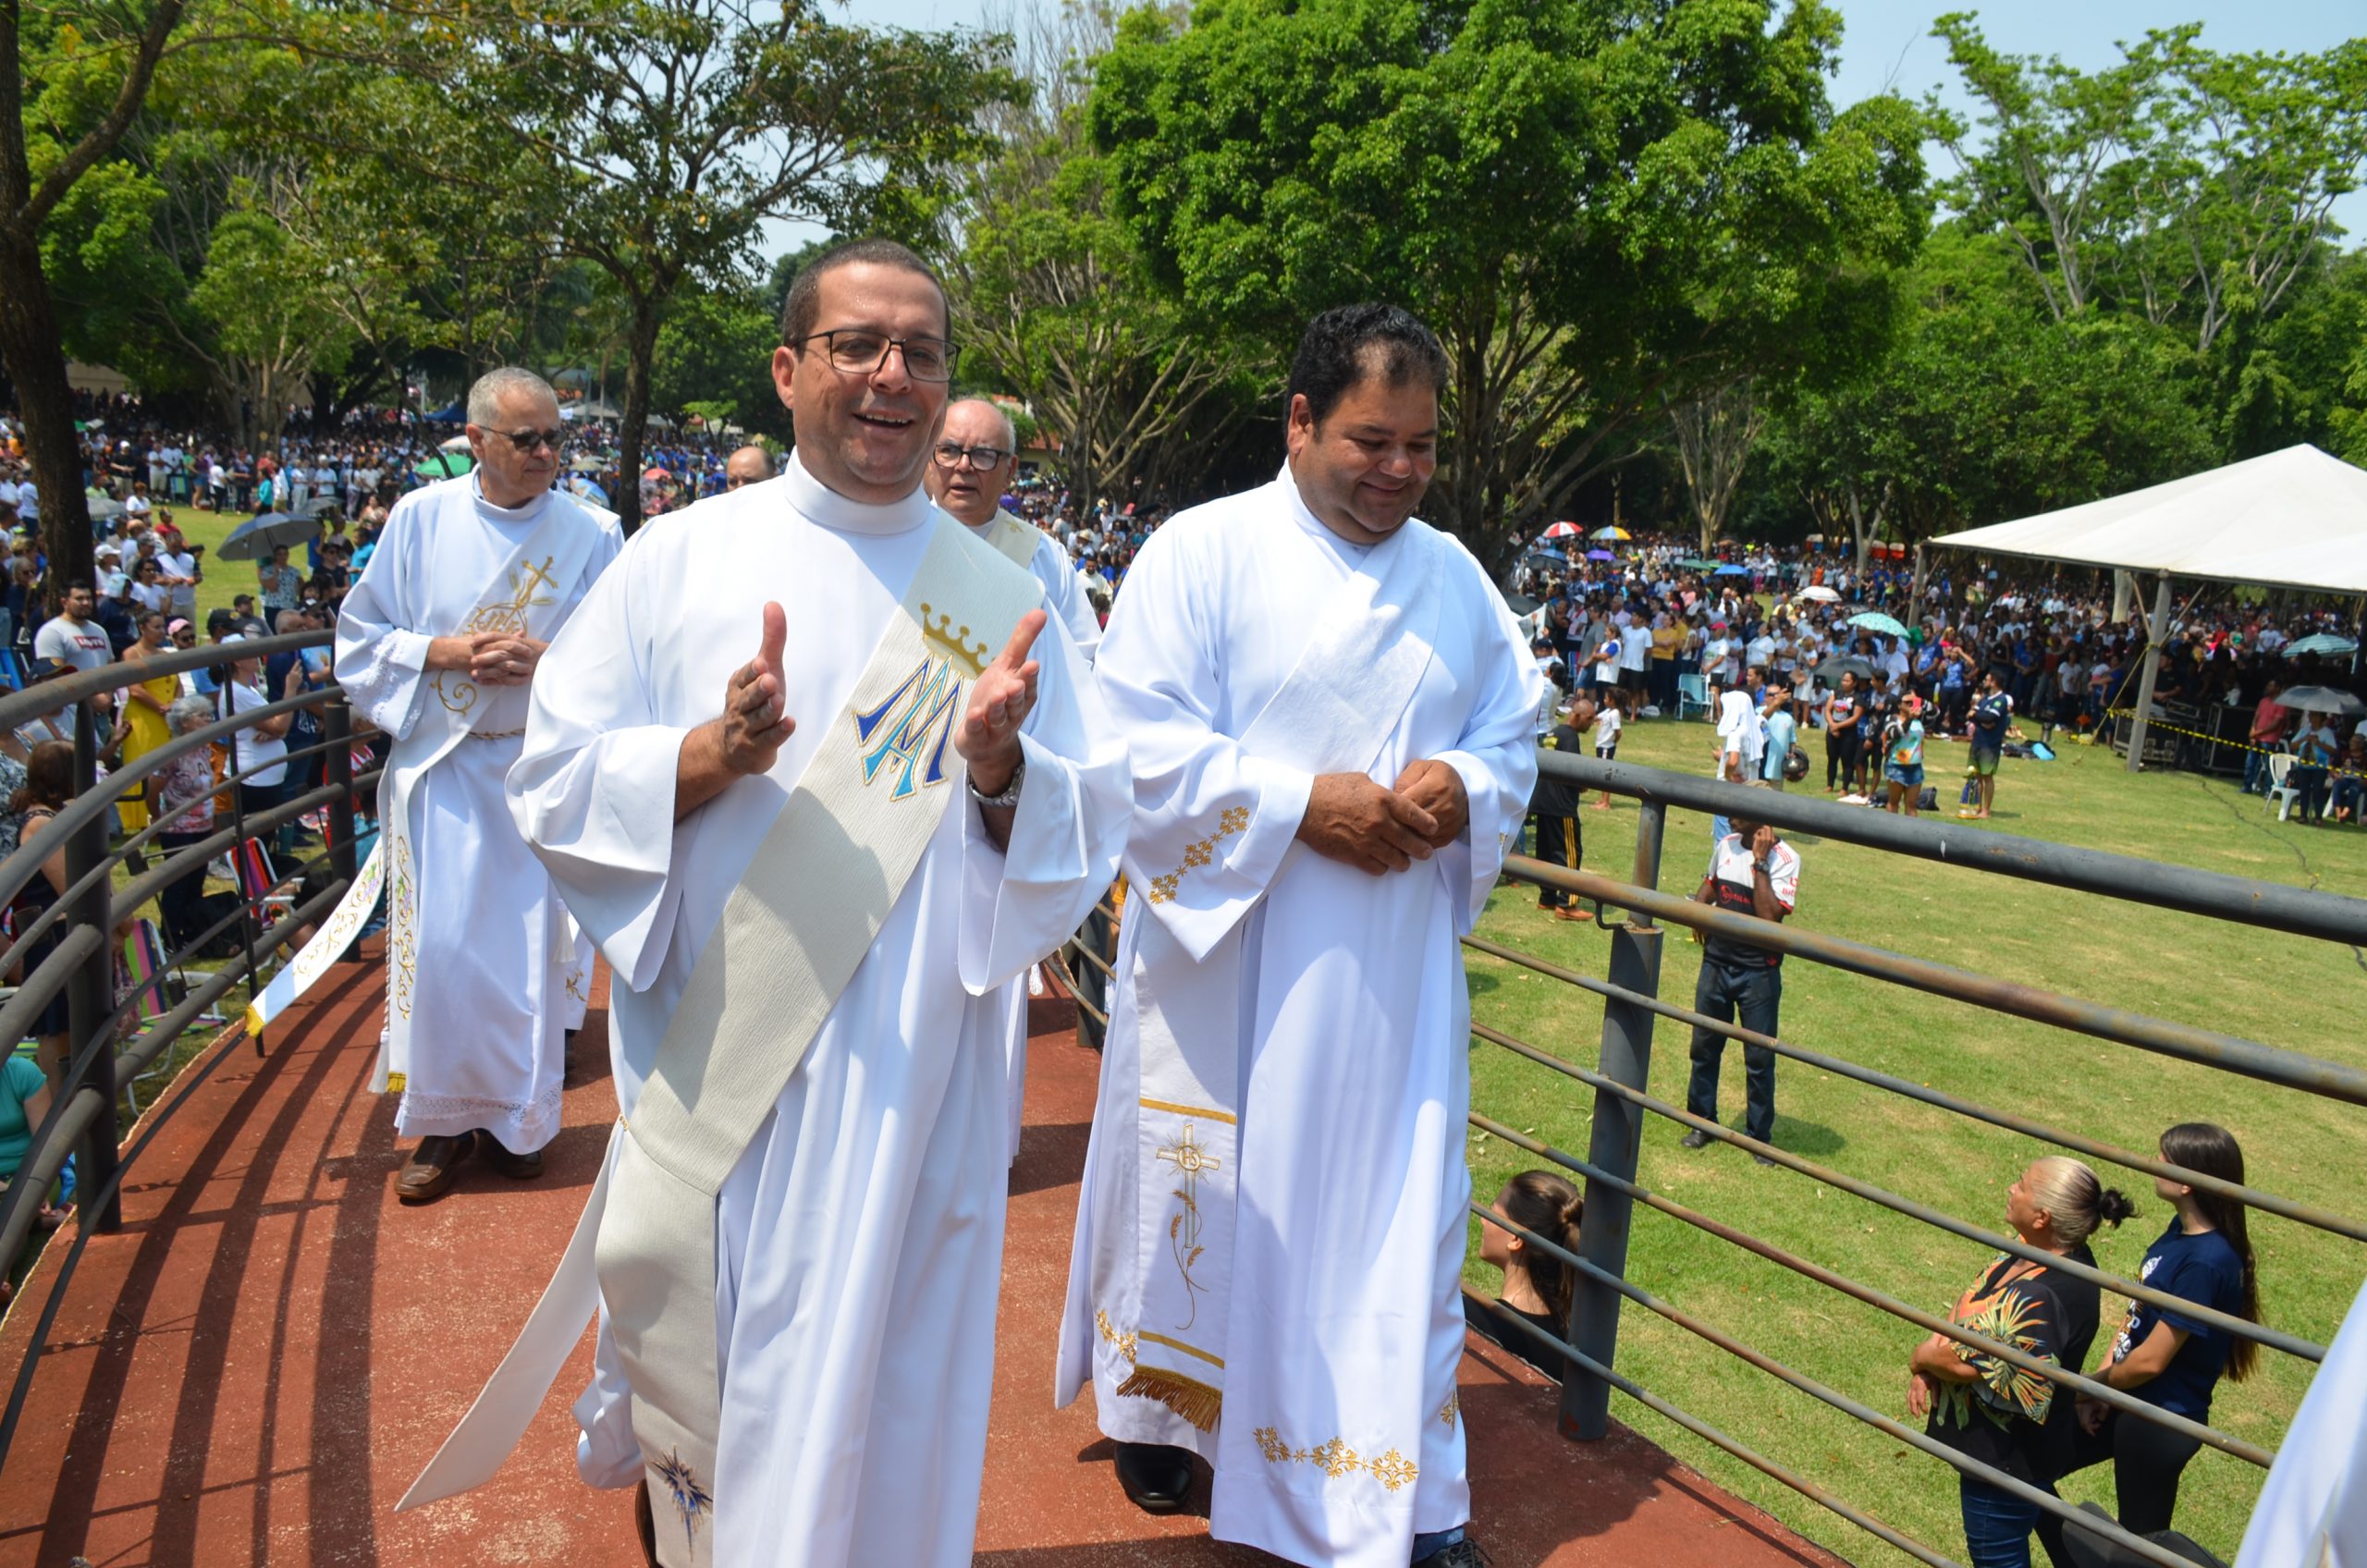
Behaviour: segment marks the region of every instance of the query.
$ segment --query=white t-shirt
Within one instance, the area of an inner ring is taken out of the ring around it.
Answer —
[[[1774,653],[1775,640],[1763,632],[1748,643],[1746,653],[1747,661],[1750,667],[1764,668],[1771,667]]]
[[[20,519],[27,521],[37,521],[39,515],[37,488],[34,482],[29,479],[18,483],[17,510]]]
[[[134,582],[129,585],[129,594],[131,601],[139,606],[139,613],[143,615],[148,612],[166,613],[171,608],[174,590],[161,582]]]
[[[1623,723],[1619,711],[1615,704],[1606,704],[1599,710],[1592,742],[1599,755],[1616,745]]]
[[[1650,628],[1639,623],[1632,622],[1623,627],[1620,635],[1621,649],[1620,663],[1622,669],[1641,672],[1648,668],[1651,640]]]
[[[94,619],[77,624],[61,615],[44,623],[34,635],[34,655],[86,670],[97,668],[113,661],[113,652],[104,630]]]
[[[1622,640],[1617,637],[1605,637],[1597,649],[1595,670],[1598,684],[1612,685],[1616,684]]]
[[[234,731],[232,774],[254,766],[262,769],[241,782],[265,788],[283,784],[286,773],[284,758],[288,749],[285,737],[262,737],[251,729]],[[224,687],[229,695],[229,709],[233,715],[269,705],[267,698],[257,688],[231,681]],[[277,766],[262,766],[276,762]]]

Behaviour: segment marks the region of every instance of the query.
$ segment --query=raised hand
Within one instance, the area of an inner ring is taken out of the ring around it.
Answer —
[[[1029,656],[1034,642],[1048,621],[1045,611],[1035,608],[1022,617],[1005,648],[973,682],[967,708],[954,737],[955,750],[966,762],[974,787],[984,795],[998,795],[1007,788],[1021,758],[1020,729],[1036,702],[1040,663]]]
[[[754,659],[733,672],[730,679],[717,738],[722,763],[730,773],[743,776],[769,772],[784,741],[795,731],[795,720],[785,712],[785,677],[781,664],[786,636],[785,612],[778,602],[764,606],[760,647]]]
[[[1296,838],[1317,852],[1375,876],[1406,869],[1415,862],[1429,859],[1440,824],[1434,814],[1360,773],[1336,773],[1317,776]]]
[[[1460,774],[1450,765],[1438,759],[1422,758],[1409,763],[1392,787],[1397,794],[1430,814],[1437,823],[1436,830],[1427,837],[1431,848],[1442,848],[1462,837],[1468,820],[1467,789]]]

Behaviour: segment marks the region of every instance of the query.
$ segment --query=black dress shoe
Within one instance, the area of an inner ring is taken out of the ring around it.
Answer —
[[[1114,1469],[1127,1498],[1144,1513],[1165,1515],[1180,1511],[1194,1479],[1191,1452],[1180,1447],[1143,1443],[1118,1443]]]
[[[526,1180],[539,1177],[543,1169],[543,1156],[540,1150],[523,1154],[511,1152],[488,1132],[481,1130],[476,1133],[478,1156],[503,1176],[514,1180]]]
[[[1682,1146],[1690,1149],[1699,1149],[1708,1145],[1713,1141],[1709,1133],[1699,1129],[1696,1129],[1687,1133],[1680,1141]]]

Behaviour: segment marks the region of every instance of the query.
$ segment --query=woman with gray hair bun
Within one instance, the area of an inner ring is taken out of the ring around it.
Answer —
[[[2075,1398],[2053,1380],[1934,1331],[1911,1354],[1907,1403],[1910,1415],[1929,1416],[1928,1434],[1953,1450],[2048,1493],[2071,1465],[2079,1425]],[[2003,1254],[1993,1260],[1955,1305],[1952,1322],[2074,1372],[2083,1366],[2100,1322],[2100,1291],[2094,1282],[2017,1254]],[[2116,1225],[2135,1213],[2131,1201],[2077,1158],[2055,1155],[2033,1161],[2006,1190],[2005,1216],[2025,1247],[2093,1268],[2086,1240],[2103,1223]],[[2030,1536],[2041,1524],[2038,1504],[1968,1475],[1959,1475],[1960,1502],[1969,1560],[1974,1568],[2030,1568]]]
[[[213,834],[216,782],[212,747],[197,746],[178,755],[144,782],[152,818],[163,823],[155,841],[166,860]],[[158,896],[168,948],[178,951],[201,931],[205,861],[192,854],[185,870],[161,889]],[[190,694],[173,702],[165,714],[171,737],[176,740],[202,729],[216,717],[212,698]]]

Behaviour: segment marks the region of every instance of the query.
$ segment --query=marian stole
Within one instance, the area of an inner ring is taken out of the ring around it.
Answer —
[[[658,1559],[668,1568],[705,1568],[712,1561],[714,1515],[730,1502],[712,1492],[721,1411],[715,1302],[717,1197],[881,929],[948,808],[960,809],[967,769],[951,744],[970,687],[1043,591],[951,519],[939,516],[918,571],[839,717],[762,841],[699,958],[629,1121],[624,1121],[558,1273],[486,1390],[398,1507],[412,1507],[481,1484],[516,1444],[597,1305],[606,1303],[609,1329],[633,1390],[632,1416],[657,1523]]]
[[[411,804],[419,781],[476,731],[476,710],[485,694],[466,671],[441,671],[429,676],[411,730],[395,742],[382,777],[379,855],[388,856],[385,875],[389,889],[387,1027],[373,1079],[374,1092],[400,1093],[407,1085],[411,1016],[416,976],[417,927]],[[433,635],[470,635],[491,631],[547,642],[556,636],[567,589],[576,581],[601,532],[595,521],[567,498],[554,495],[547,500],[537,522],[458,627]],[[324,932],[339,929],[336,913]]]
[[[479,690],[462,674],[445,672],[433,677],[413,729],[395,744],[381,781],[382,831],[348,891],[315,934],[251,1003],[243,1020],[249,1035],[259,1035],[267,1023],[305,993],[344,953],[377,905],[391,858],[397,867],[390,941],[398,956],[415,950],[414,916],[408,904],[412,872],[407,812],[415,784],[465,738]],[[499,631],[549,641],[559,593],[579,575],[596,533],[591,524],[568,528],[571,508],[553,501],[464,620],[460,631]],[[403,1088],[404,1068],[387,1060],[396,1047],[384,1044],[374,1075],[374,1091]],[[391,965],[408,1014],[411,975],[400,962]],[[399,1051],[407,1059],[407,1034]]]
[[[1134,1368],[1116,1391],[1158,1400],[1203,1431],[1214,1431],[1220,1414],[1239,1165],[1243,922],[1235,918],[1216,933],[1171,898],[1147,901],[1132,971],[1139,1034],[1137,1308],[1133,1330],[1110,1335]],[[1401,720],[1430,660],[1441,610],[1441,539],[1428,524],[1410,519],[1333,594],[1295,668],[1239,740],[1244,752],[1313,773],[1368,772]],[[1296,505],[1287,474],[1277,488],[1283,507]]]
[[[999,510],[977,533],[989,545],[1023,570],[1032,570],[1032,560],[1043,534],[1042,531],[1004,510]]]

